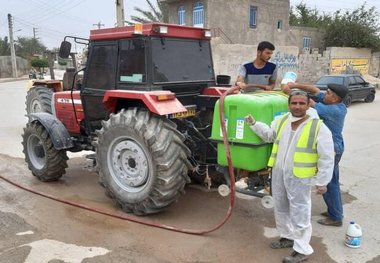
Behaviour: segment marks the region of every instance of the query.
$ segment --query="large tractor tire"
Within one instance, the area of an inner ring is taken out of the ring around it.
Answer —
[[[52,113],[52,100],[53,90],[45,86],[37,86],[28,90],[26,98],[26,110],[27,114],[35,113],[40,112]]]
[[[24,127],[23,142],[23,152],[25,156],[25,161],[27,162],[28,166],[34,176],[35,176],[40,180],[45,182],[50,181],[56,181],[64,174],[67,167],[67,162],[68,158],[65,150],[56,150],[48,133],[44,127],[38,122],[27,123],[26,129]]]
[[[115,200],[125,212],[141,215],[156,213],[165,209],[177,200],[184,191],[185,184],[189,182],[188,171],[191,165],[188,159],[190,151],[183,142],[185,137],[176,129],[176,125],[168,119],[156,116],[143,109],[128,109],[111,115],[109,120],[102,123],[102,128],[98,133],[98,139],[95,143],[97,170],[101,184],[106,188],[106,194]]]

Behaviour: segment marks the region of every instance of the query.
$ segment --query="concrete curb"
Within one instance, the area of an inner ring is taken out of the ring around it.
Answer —
[[[0,78],[0,83],[8,82],[17,81],[24,80],[28,80],[29,78],[29,76],[21,76],[23,77],[13,78]]]

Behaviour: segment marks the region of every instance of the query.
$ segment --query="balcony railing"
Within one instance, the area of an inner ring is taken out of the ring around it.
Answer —
[[[233,44],[233,42],[231,38],[220,28],[213,28],[209,29],[211,30],[212,37],[219,37],[224,43],[229,44]]]

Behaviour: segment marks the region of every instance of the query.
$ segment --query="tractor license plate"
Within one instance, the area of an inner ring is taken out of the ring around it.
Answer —
[[[169,115],[170,118],[184,118],[192,116],[195,116],[196,111],[194,110],[196,109],[190,109],[184,112],[182,112],[174,113]]]

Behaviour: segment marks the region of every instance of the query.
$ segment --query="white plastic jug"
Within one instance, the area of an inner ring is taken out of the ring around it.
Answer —
[[[351,221],[347,229],[346,234],[345,241],[345,245],[352,248],[358,248],[361,246],[362,236],[362,230],[360,226],[353,221]]]
[[[290,82],[295,82],[297,78],[297,74],[294,72],[286,72],[284,75],[283,80],[282,78],[281,84],[286,84]]]

